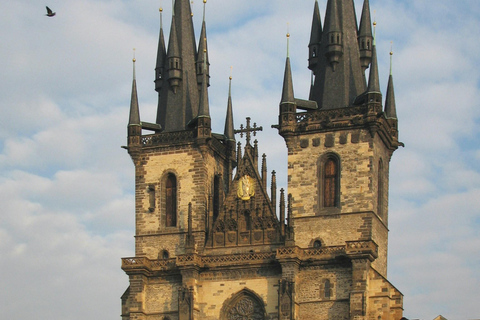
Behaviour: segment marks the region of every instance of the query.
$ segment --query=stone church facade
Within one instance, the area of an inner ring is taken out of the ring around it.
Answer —
[[[309,100],[295,98],[289,56],[286,60],[285,74],[277,123],[273,126],[285,140],[288,153],[288,190],[278,190],[275,173],[267,174],[266,155],[260,156],[258,142],[253,138],[261,129],[249,118],[238,129],[234,127],[233,108],[230,92],[227,104],[224,133],[212,133],[208,99],[209,71],[206,26],[204,18],[199,42],[195,40],[189,0],[176,0],[168,42],[166,46],[162,25],[160,31],[154,89],[159,93],[156,123],[141,122],[134,75],[128,132],[128,152],[135,164],[135,257],[122,258],[122,268],[129,277],[130,284],[122,297],[122,320],[229,320],[384,319],[401,320],[403,310],[403,296],[387,279],[388,223],[388,178],[390,157],[399,146],[393,80],[390,74],[385,100],[380,92],[375,41],[373,37],[369,1],[365,0],[358,25],[353,0],[328,0],[323,27],[317,0],[314,5],[309,55],[309,68],[313,74]]]

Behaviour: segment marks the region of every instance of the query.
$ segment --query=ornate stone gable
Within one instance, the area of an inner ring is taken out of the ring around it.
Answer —
[[[250,133],[261,130],[261,127],[257,128],[255,124],[251,127],[249,118],[247,118],[247,127],[236,131],[242,135],[245,133],[247,137],[243,157],[239,157],[237,169],[236,173],[217,218],[213,223],[212,238],[211,244],[213,247],[232,246],[254,244],[279,243],[283,240],[280,231],[280,223],[276,215],[270,198],[266,189],[266,179],[260,173],[258,169],[258,146],[256,140],[253,147],[250,143]]]

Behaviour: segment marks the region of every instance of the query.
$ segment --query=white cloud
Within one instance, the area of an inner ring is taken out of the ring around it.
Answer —
[[[68,0],[51,5],[58,13],[52,20],[44,16],[44,7],[31,0],[19,0],[8,4],[8,10],[0,11],[1,58],[4,63],[0,80],[0,200],[2,207],[0,226],[0,268],[6,274],[0,304],[5,317],[79,319],[88,318],[119,319],[120,296],[128,285],[128,278],[120,269],[120,257],[133,255],[134,215],[133,203],[134,167],[127,153],[119,147],[126,143],[126,128],[132,76],[132,47],[136,48],[137,81],[142,119],[151,122],[155,120],[156,94],[152,89],[158,30],[158,1],[125,2]],[[378,45],[382,87],[386,85],[390,40],[394,41],[394,74],[401,139],[407,145],[393,155],[390,180],[390,279],[405,295],[405,316],[415,318],[432,319],[440,313],[452,320],[477,317],[474,301],[479,295],[478,259],[480,214],[478,128],[480,114],[478,85],[480,48],[473,32],[479,23],[480,4],[474,1],[462,4],[449,1],[371,0],[372,11],[376,8]],[[236,126],[249,116],[265,129],[258,137],[260,151],[267,153],[269,171],[276,170],[278,185],[286,187],[286,149],[283,141],[269,125],[276,123],[285,63],[287,22],[290,34],[290,51],[296,97],[308,97],[310,74],[307,68],[307,47],[314,1],[268,1],[208,0],[206,13],[212,78],[209,92],[215,132],[223,132],[230,68],[233,64],[233,100]],[[194,1],[195,32],[199,32],[203,3]],[[170,22],[170,1],[164,1],[164,26],[167,38]],[[319,1],[323,18],[326,1]]]

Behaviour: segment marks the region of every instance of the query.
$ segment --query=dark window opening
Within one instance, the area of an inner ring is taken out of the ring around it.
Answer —
[[[165,209],[166,215],[166,227],[175,227],[177,223],[176,219],[177,211],[177,187],[176,178],[173,174],[169,174],[167,178],[166,185],[166,211]]]
[[[324,207],[334,207],[337,205],[338,191],[338,178],[337,161],[332,158],[328,158],[325,164],[324,169]]]

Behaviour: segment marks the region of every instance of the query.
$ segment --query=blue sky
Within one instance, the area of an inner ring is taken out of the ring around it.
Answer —
[[[164,7],[164,26],[168,37],[171,2],[155,0],[51,0],[47,4],[58,14],[53,18],[46,18],[44,4],[33,0],[8,1],[0,13],[0,57],[2,73],[0,80],[0,246],[2,281],[0,296],[0,318],[9,319],[43,318],[69,320],[86,319],[119,319],[121,295],[128,285],[128,278],[120,268],[120,258],[134,255],[134,220],[133,165],[127,153],[120,146],[125,145],[132,76],[132,48],[136,48],[137,83],[142,121],[154,122],[156,102],[153,80],[159,25],[159,6]],[[404,305],[406,318],[429,320],[440,314],[449,319],[480,319],[480,146],[480,69],[480,3],[476,0],[370,0],[377,23],[377,48],[383,94],[387,85],[391,40],[395,51],[393,69],[401,140],[407,146],[396,151],[391,161],[389,213],[390,217],[389,279],[405,296]],[[286,186],[286,152],[284,142],[270,126],[276,123],[284,70],[287,23],[291,37],[290,48],[295,94],[299,99],[308,97],[310,76],[307,66],[307,50],[314,0],[209,0],[207,4],[207,29],[211,73],[210,102],[214,131],[223,133],[230,69],[233,65],[233,101],[236,126],[249,116],[265,129],[258,137],[261,152],[267,153],[269,170],[276,170],[279,184]],[[203,1],[195,0],[193,6],[197,38],[201,23]],[[327,0],[319,0],[322,18]],[[359,11],[363,1],[356,0]]]

